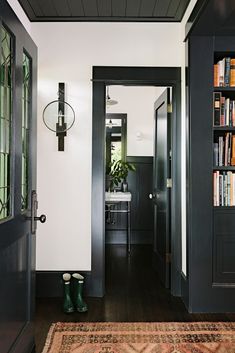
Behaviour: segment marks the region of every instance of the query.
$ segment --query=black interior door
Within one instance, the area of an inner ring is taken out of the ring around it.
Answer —
[[[21,353],[31,352],[34,346],[33,324],[32,323],[34,307],[35,247],[35,234],[32,234],[31,223],[27,218],[31,213],[31,206],[36,207],[35,192],[33,194],[33,206],[31,200],[32,191],[36,189],[36,98],[37,50],[35,45],[5,0],[0,0],[0,7],[0,114],[0,255],[0,353],[10,352]]]
[[[167,88],[158,99],[155,103],[154,107],[155,111],[155,143],[154,158],[153,193],[149,195],[152,198],[154,207],[154,235],[153,258],[153,263],[154,267],[158,273],[161,280],[164,284],[166,288],[170,288],[170,201],[171,179],[171,123],[170,125],[171,113],[169,107],[171,107],[170,100],[170,88]]]

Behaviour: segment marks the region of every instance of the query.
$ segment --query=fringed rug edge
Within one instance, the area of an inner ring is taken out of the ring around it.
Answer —
[[[58,323],[57,321],[56,323],[52,323],[48,332],[46,340],[44,346],[42,353],[48,353],[49,345],[50,347],[52,337],[55,327]]]

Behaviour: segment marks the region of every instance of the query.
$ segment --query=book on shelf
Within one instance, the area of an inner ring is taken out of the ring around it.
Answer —
[[[213,154],[214,166],[217,167],[227,166],[231,166],[235,165],[235,136],[230,132],[228,132],[224,134],[219,136],[215,136],[214,141],[213,150]]]
[[[231,171],[225,171],[221,172],[216,170],[213,174],[213,205],[216,206],[235,206],[235,174]]]
[[[214,92],[213,95],[213,122],[214,126],[221,126],[235,127],[235,101],[228,97],[224,97],[221,92]]]
[[[230,57],[225,57],[217,62],[214,66],[214,86],[217,87],[221,86],[222,87],[235,87],[235,59]]]

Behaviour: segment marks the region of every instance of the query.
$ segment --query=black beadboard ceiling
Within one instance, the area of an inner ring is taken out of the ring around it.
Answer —
[[[181,20],[190,1],[191,0],[18,0],[31,21],[103,21],[112,22],[116,21],[125,22],[177,22]]]

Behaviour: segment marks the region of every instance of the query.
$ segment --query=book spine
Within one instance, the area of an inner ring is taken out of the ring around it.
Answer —
[[[230,99],[229,106],[229,125],[231,128],[232,124],[232,102]]]
[[[235,102],[233,99],[232,104],[232,125],[234,128],[235,124]]]
[[[214,87],[218,87],[219,85],[219,66],[218,64],[214,64]]]
[[[223,138],[221,135],[219,138],[219,166],[223,166]]]
[[[235,176],[234,172],[232,176],[233,180],[233,206],[235,206]]]
[[[225,60],[225,67],[224,82],[224,86],[226,86],[226,87],[230,86],[230,63],[231,59],[230,57],[226,57]]]
[[[225,136],[225,140],[224,155],[224,166],[227,166],[228,164],[228,134],[227,132]]]
[[[217,194],[216,196],[217,189],[217,185],[216,187],[217,183],[217,179],[216,181],[217,177],[217,173],[215,171],[213,174],[213,205],[216,206],[217,206]]]
[[[224,58],[218,62],[219,66],[219,86],[224,86],[224,81],[225,65],[225,58]]]
[[[216,192],[217,198],[217,206],[220,206],[220,203],[219,198],[220,200],[219,193],[219,178],[220,174],[218,170],[216,173],[217,173],[217,179],[216,177],[217,184],[217,188]]]
[[[214,159],[214,166],[218,166],[219,164],[219,146],[218,142],[215,142],[214,144],[214,148],[213,152],[215,153],[213,153]]]
[[[227,205],[226,204],[226,174],[227,173],[223,172],[223,206]]]
[[[234,201],[232,200],[234,200],[233,197],[233,174],[231,171],[230,176],[230,199],[231,203],[230,201],[230,206],[233,206]]]
[[[222,97],[221,95],[221,111],[220,124],[221,126],[225,126],[225,97]]]
[[[229,126],[229,120],[230,104],[230,98],[226,98],[225,105],[225,126]]]
[[[214,105],[214,126],[220,126],[221,122],[221,96],[222,98],[221,92],[215,92],[213,93]]]
[[[230,177],[231,172],[229,171],[227,174],[227,189],[228,197],[227,206],[231,206],[231,186],[230,181],[231,175]]]
[[[235,166],[235,135],[232,135],[231,150],[231,166]]]
[[[230,86],[233,87],[235,86],[235,59],[231,59],[230,64]]]
[[[228,166],[232,165],[231,164],[231,155],[232,141],[232,133],[229,133],[228,146]]]

